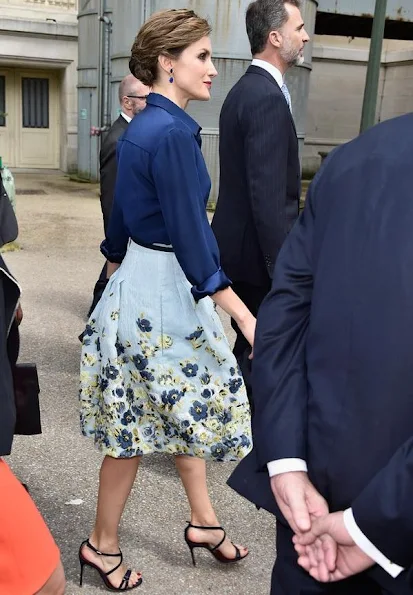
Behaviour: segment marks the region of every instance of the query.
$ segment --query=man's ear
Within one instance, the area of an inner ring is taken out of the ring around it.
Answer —
[[[275,31],[271,31],[269,34],[268,40],[271,45],[278,48],[282,45],[282,36],[280,32],[276,30]]]
[[[121,107],[125,107],[126,109],[130,109],[131,100],[126,96],[123,96],[122,99],[121,103]]]

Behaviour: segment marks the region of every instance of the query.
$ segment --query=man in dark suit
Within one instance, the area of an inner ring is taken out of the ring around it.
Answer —
[[[146,104],[146,98],[150,91],[150,89],[140,81],[130,74],[121,81],[119,88],[119,101],[121,108],[121,113],[109,130],[103,140],[100,153],[100,198],[105,234],[106,234],[112,208],[116,180],[117,166],[116,152],[117,142],[120,137],[126,129],[129,123],[134,116],[145,108]],[[106,263],[95,286],[93,297],[93,301],[89,311],[90,315],[100,298],[106,285]]]
[[[277,516],[277,559],[274,567],[271,593],[278,595],[326,594],[331,595],[405,595],[413,593],[413,274],[413,205],[412,196],[413,114],[382,123],[334,152],[326,161],[310,186],[304,210],[278,255],[271,292],[265,298],[258,317],[252,374],[255,408],[253,424],[254,450],[238,466],[228,483],[241,494]],[[300,560],[300,569],[292,541],[294,533]],[[331,584],[316,582],[303,568],[320,580]]]
[[[284,81],[285,72],[295,64],[302,63],[304,46],[309,39],[300,13],[298,0],[257,0],[249,5],[246,15],[246,26],[253,57],[252,65],[230,91],[223,105],[220,117],[220,177],[219,194],[212,226],[220,248],[222,267],[233,282],[233,288],[255,316],[264,297],[270,289],[273,267],[280,248],[298,215],[300,191],[300,170],[297,135],[291,110],[291,99]],[[232,324],[237,334],[234,353],[240,365],[249,393],[249,345],[233,320]]]

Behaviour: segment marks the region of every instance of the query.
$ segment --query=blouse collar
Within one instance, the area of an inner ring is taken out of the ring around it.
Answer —
[[[167,111],[173,116],[178,118],[188,126],[195,137],[199,135],[201,128],[198,123],[181,108],[176,104],[164,96],[160,94],[156,93],[150,93],[147,98],[147,104],[153,105],[161,108]]]

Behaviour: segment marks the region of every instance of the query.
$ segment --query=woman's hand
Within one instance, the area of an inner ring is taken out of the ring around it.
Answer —
[[[256,319],[249,311],[247,316],[243,320],[236,321],[240,330],[252,348],[253,347],[254,341],[256,323]],[[251,356],[252,358],[252,353]]]
[[[120,264],[118,263],[113,263],[109,261],[107,261],[107,282],[111,276],[120,266]]]
[[[15,317],[15,318],[17,325],[21,325],[20,324],[23,318],[23,312],[20,302],[16,310]]]
[[[230,316],[234,319],[242,333],[250,345],[253,347],[256,322],[255,318],[239,297],[232,289],[230,286],[217,292],[213,295],[211,297],[215,303],[221,307]],[[252,352],[249,358],[252,359]]]

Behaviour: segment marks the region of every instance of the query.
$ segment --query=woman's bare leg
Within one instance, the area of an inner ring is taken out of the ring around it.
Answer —
[[[187,456],[176,456],[175,460],[178,471],[186,492],[191,510],[191,524],[201,526],[218,526],[220,525],[208,494],[206,472],[206,465],[204,460],[199,458]],[[195,542],[204,542],[214,545],[220,542],[223,536],[222,531],[206,531],[191,529],[188,532],[188,537]],[[222,554],[229,558],[235,558],[235,550],[229,539],[226,539],[219,549]],[[248,549],[238,545],[242,558],[247,554]]]
[[[141,457],[136,457],[117,459],[106,456],[101,465],[97,510],[95,525],[89,539],[91,544],[101,552],[110,553],[119,553],[118,529],[123,511],[135,479]],[[118,563],[120,559],[100,556],[84,545],[82,553],[87,560],[91,561],[106,572],[110,571]],[[128,567],[123,565],[109,576],[109,580],[115,587],[119,586]],[[140,573],[132,572],[129,583],[131,587],[140,577]]]

